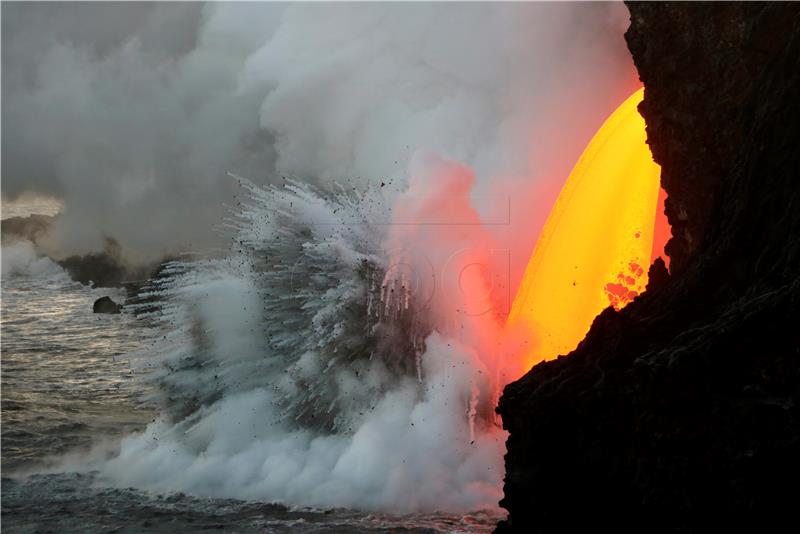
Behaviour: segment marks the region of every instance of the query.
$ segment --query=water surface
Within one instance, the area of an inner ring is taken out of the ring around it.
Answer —
[[[490,532],[500,517],[496,512],[410,514],[396,515],[339,509],[321,510],[256,501],[200,498],[180,493],[159,495],[133,489],[107,487],[97,472],[74,472],[64,466],[63,456],[79,458],[100,441],[112,444],[122,436],[143,428],[155,416],[155,409],[143,401],[146,386],[134,373],[129,363],[129,355],[147,351],[146,325],[129,314],[112,315],[92,314],[92,302],[105,294],[120,302],[125,297],[120,291],[88,288],[68,279],[56,266],[39,266],[30,273],[4,273],[2,281],[2,315],[0,322],[2,345],[2,522],[9,532],[192,532],[223,529],[238,532]]]

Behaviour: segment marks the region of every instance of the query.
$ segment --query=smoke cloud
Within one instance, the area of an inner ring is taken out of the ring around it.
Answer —
[[[65,204],[50,246],[63,253],[97,249],[105,235],[115,238],[134,259],[185,247],[211,247],[225,241],[211,229],[232,200],[235,181],[224,175],[229,170],[260,184],[296,177],[287,188],[247,186],[256,201],[250,208],[234,207],[237,245],[227,257],[173,265],[174,275],[156,284],[169,331],[143,363],[157,388],[160,415],[145,431],[122,440],[117,456],[100,462],[101,473],[113,483],[156,490],[277,500],[295,504],[407,511],[493,507],[500,495],[504,434],[493,422],[493,408],[501,386],[521,372],[496,347],[501,321],[554,195],[593,132],[637,83],[622,36],[627,17],[622,4],[250,4],[86,6],[80,17],[64,14],[71,6],[3,6],[4,53],[13,56],[4,83],[3,195],[27,193],[60,197]],[[412,291],[416,303],[430,291],[420,349],[396,350],[413,361],[396,363],[386,346],[405,347],[414,331],[404,327],[406,275],[419,278]],[[292,212],[335,224],[275,224]],[[426,268],[435,273],[436,286],[425,287]],[[381,301],[361,302],[365,287]],[[317,191],[340,191],[335,203]],[[338,187],[303,188],[303,181]],[[382,283],[369,277],[383,271]]]
[[[272,4],[4,3],[3,9],[3,197],[9,200],[25,192],[62,198],[65,206],[49,247],[54,255],[101,249],[104,236],[114,237],[132,259],[149,259],[177,249],[213,247],[225,242],[214,229],[235,186],[224,173],[229,170],[262,184],[288,174],[313,181],[362,180],[404,189],[410,160],[421,149],[465,164],[474,170],[480,215],[490,217],[512,195],[514,220],[535,230],[546,214],[534,208],[555,190],[595,128],[635,84],[635,75],[621,35],[627,18],[622,4]],[[517,255],[527,258],[530,244]]]

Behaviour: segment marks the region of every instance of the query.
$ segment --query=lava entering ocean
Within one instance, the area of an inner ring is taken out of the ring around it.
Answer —
[[[141,312],[157,323],[154,353],[140,361],[161,413],[143,433],[125,438],[117,455],[99,467],[112,483],[161,491],[184,491],[201,495],[278,500],[295,504],[417,511],[433,509],[464,510],[495,507],[500,495],[506,434],[497,424],[494,408],[503,386],[529,369],[535,361],[568,352],[584,335],[593,317],[609,304],[622,306],[642,289],[652,243],[659,175],[645,144],[644,123],[636,111],[639,91],[614,113],[595,136],[571,174],[545,226],[507,320],[494,304],[498,258],[493,253],[497,241],[469,199],[476,178],[471,168],[437,156],[417,155],[410,166],[408,189],[399,195],[380,187],[319,189],[293,180],[265,189],[242,180],[245,194],[229,220],[236,244],[225,258],[175,262],[153,283]],[[508,339],[534,340],[514,348]]]
[[[655,235],[660,168],[653,160],[646,142],[645,122],[637,110],[645,89],[639,89],[616,109],[593,137],[569,176],[547,220],[519,287],[506,324],[506,333],[512,339],[520,340],[526,370],[537,362],[570,352],[585,335],[595,317],[606,307],[622,308],[645,289],[652,252],[663,247],[664,235]]]

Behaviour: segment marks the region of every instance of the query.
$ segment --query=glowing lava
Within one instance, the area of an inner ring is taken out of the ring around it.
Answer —
[[[592,139],[569,176],[550,214],[522,279],[506,324],[507,333],[515,339],[525,339],[528,344],[524,349],[526,369],[538,362],[571,352],[586,334],[594,318],[609,304],[620,310],[645,288],[652,249],[659,191],[660,168],[653,160],[646,142],[645,122],[636,109],[644,96],[641,88],[615,110]]]

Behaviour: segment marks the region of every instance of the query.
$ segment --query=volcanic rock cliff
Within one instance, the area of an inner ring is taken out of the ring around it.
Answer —
[[[800,5],[790,3],[630,4],[631,24],[625,36],[646,91],[640,110],[647,122],[648,141],[656,161],[662,166],[662,185],[669,196],[666,211],[674,235],[667,246],[672,272],[668,275],[660,259],[651,268],[649,289],[621,312],[608,309],[598,316],[587,336],[573,353],[539,365],[505,389],[498,410],[509,433],[503,505],[510,513],[498,532],[570,532],[586,525],[597,531],[679,532],[735,530],[795,523],[800,495],[800,101]]]

